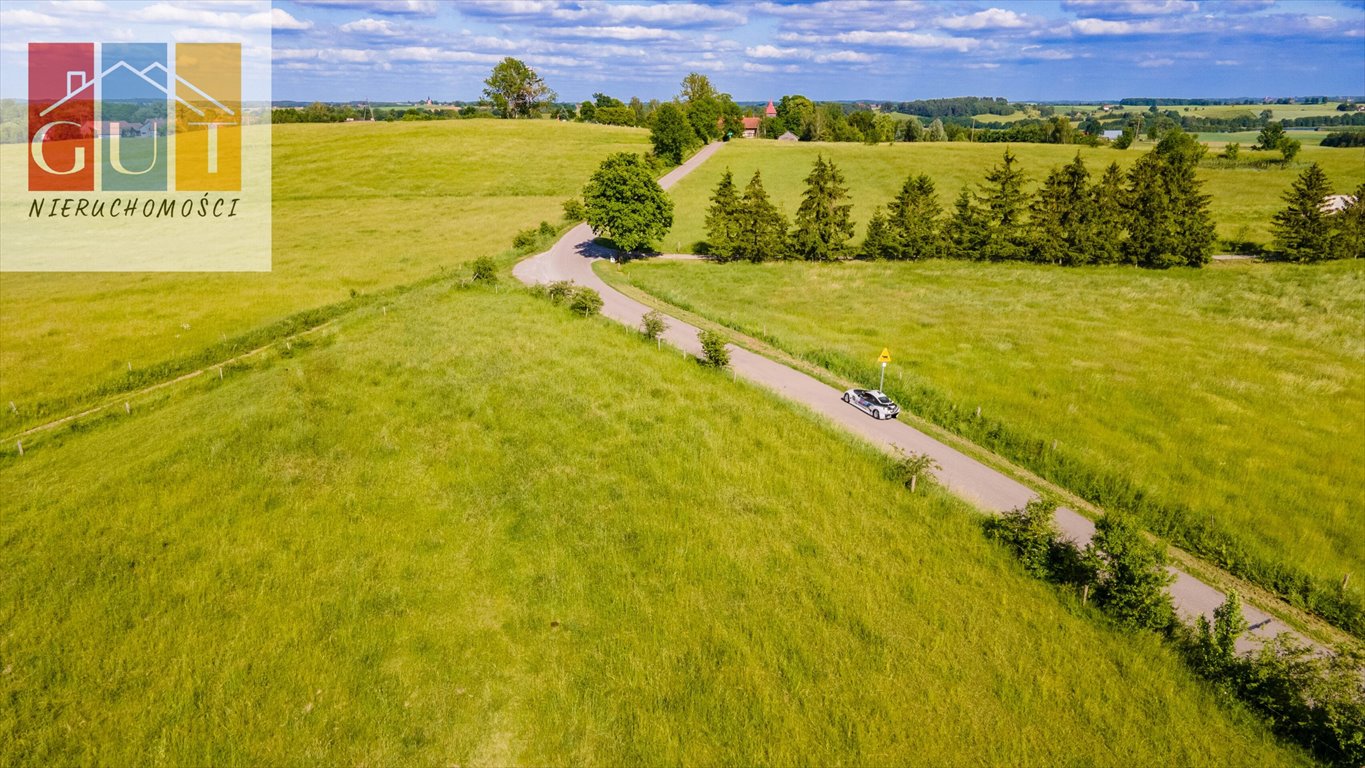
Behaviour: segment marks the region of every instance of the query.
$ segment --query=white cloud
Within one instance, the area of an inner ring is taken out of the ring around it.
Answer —
[[[400,34],[391,21],[368,18],[362,18],[340,25],[339,29],[344,32],[361,35],[385,37],[392,37]]]
[[[949,17],[939,20],[939,25],[944,28],[958,30],[1011,29],[1026,27],[1030,24],[1024,17],[1014,11],[995,8],[991,8],[970,15]]]
[[[1163,26],[1154,21],[1139,22],[1110,20],[1094,18],[1085,18],[1074,21],[1069,25],[1071,30],[1079,34],[1089,36],[1117,36],[1161,32]]]
[[[751,47],[745,49],[745,54],[753,58],[774,59],[787,59],[797,57],[802,49],[792,48],[781,48],[774,46],[765,44]]]
[[[916,32],[856,30],[835,35],[831,38],[839,43],[921,49],[941,49],[967,52],[980,46],[980,41],[976,39]]]
[[[272,8],[268,14],[252,14],[243,21],[248,25],[253,24],[255,20],[260,20],[264,16],[269,22],[267,26],[273,30],[290,31],[295,31],[311,29],[314,23],[310,21],[297,19],[287,12],[279,8]]]
[[[1200,4],[1192,0],[1063,0],[1061,7],[1065,10],[1095,18],[1118,19],[1189,14],[1199,10]]]
[[[1171,66],[1177,62],[1173,59],[1168,57],[1159,57],[1146,59],[1138,62],[1137,66],[1141,68],[1159,68]]]
[[[642,26],[577,26],[575,27],[556,27],[546,31],[556,36],[578,38],[624,40],[628,41],[641,40],[681,40],[685,38],[679,33],[674,31]]]
[[[51,15],[23,8],[16,9],[0,9],[0,26],[51,28],[64,26],[65,21]]]
[[[431,17],[437,14],[439,7],[435,0],[294,0],[300,5],[349,10],[387,15],[398,15]]]

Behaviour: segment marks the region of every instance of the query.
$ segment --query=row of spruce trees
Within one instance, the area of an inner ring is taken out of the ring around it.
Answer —
[[[1174,131],[1124,173],[1112,163],[1095,182],[1081,157],[1050,172],[1036,192],[1026,191],[1028,179],[1009,150],[975,190],[964,187],[947,216],[939,202],[932,178],[912,174],[892,201],[872,212],[861,248],[852,247],[854,229],[845,178],[833,162],[817,156],[792,225],[770,200],[756,171],[741,194],[728,169],[712,197],[706,220],[708,253],[718,261],[789,259],[825,261],[853,258],[904,260],[932,258],[1036,262],[1068,265],[1125,263],[1148,267],[1201,266],[1210,260],[1215,246],[1215,225],[1195,170],[1206,149],[1190,135]],[[1314,228],[1313,249],[1284,249],[1294,259],[1349,257],[1360,248],[1359,213],[1354,216],[1321,216],[1308,223]],[[1325,179],[1318,168],[1304,191],[1302,179],[1286,197],[1297,211],[1317,211]],[[1281,216],[1276,219],[1277,242],[1297,240],[1281,233]],[[1317,195],[1311,205],[1296,198]]]

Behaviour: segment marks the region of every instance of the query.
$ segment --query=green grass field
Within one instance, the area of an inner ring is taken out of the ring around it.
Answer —
[[[781,143],[773,141],[734,141],[671,191],[676,202],[674,228],[659,246],[666,251],[694,252],[696,244],[705,239],[704,218],[709,199],[726,168],[731,169],[741,190],[755,170],[761,170],[769,197],[791,217],[797,209],[805,180],[817,155],[833,158],[847,180],[860,242],[871,210],[886,203],[898,192],[907,175],[925,173],[934,179],[940,200],[947,212],[964,184],[976,188],[991,167],[1000,163],[1006,145],[959,143],[899,143],[892,145]],[[1348,194],[1365,180],[1365,150],[1305,146],[1294,164],[1287,168],[1201,168],[1198,175],[1205,181],[1219,235],[1239,241],[1269,242],[1271,216],[1284,205],[1281,196],[1309,162],[1321,162],[1336,190]],[[1055,145],[1019,144],[1009,146],[1035,185],[1053,168],[1071,161],[1079,151],[1096,179],[1112,161],[1126,168],[1153,145],[1141,142],[1126,150]],[[1275,158],[1280,154],[1245,152],[1246,159]]]
[[[647,131],[548,121],[476,120],[423,123],[280,125],[274,135],[274,243],[272,272],[250,274],[72,274],[2,273],[0,279],[0,401],[9,420],[11,400],[22,414],[32,414],[35,403],[76,395],[125,375],[130,363],[135,370],[187,355],[303,310],[344,300],[354,291],[371,292],[418,279],[509,248],[515,231],[562,218],[561,201],[576,194],[601,159],[613,151],[648,149]],[[8,145],[0,151],[22,151],[22,145]]]
[[[1338,116],[1345,113],[1337,111],[1338,102],[1331,102],[1324,104],[1215,105],[1162,105],[1157,108],[1163,112],[1173,111],[1197,117],[1231,118],[1241,116],[1258,117],[1263,110],[1271,110],[1273,120],[1285,120],[1305,117]],[[1084,105],[1055,105],[1057,113],[1090,112],[1100,110],[1101,104],[1086,104]],[[1123,108],[1127,114],[1146,112],[1147,106],[1128,106]]]
[[[1326,580],[1365,574],[1365,420],[1365,341],[1359,330],[1365,311],[1365,262],[1306,266],[1250,264],[1157,272],[1123,268],[1065,269],[1013,264],[982,265],[963,262],[727,265],[646,261],[627,265],[623,274],[647,291],[743,329],[772,337],[791,352],[814,358],[833,357],[872,374],[877,353],[888,346],[895,357],[886,388],[906,401],[920,385],[940,393],[967,415],[980,405],[985,414],[1098,471],[1131,479],[1158,500],[1186,504],[1219,529],[1232,532],[1269,560],[1290,563]]]
[[[169,399],[0,457],[1,520],[0,763],[15,766],[65,764],[741,764],[1292,765],[1306,762],[1196,681],[1156,636],[1127,636],[1066,605],[980,534],[975,513],[934,488],[911,497],[886,476],[881,457],[770,395],[709,371],[605,321],[584,321],[523,293],[433,286],[341,319],[327,342],[219,380],[192,383]]]

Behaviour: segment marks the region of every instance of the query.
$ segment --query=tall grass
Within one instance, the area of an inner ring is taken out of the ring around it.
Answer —
[[[7,764],[614,764],[734,763],[1303,764],[1302,754],[1279,746],[1242,710],[1225,707],[1154,639],[1122,636],[1064,605],[979,535],[974,512],[934,489],[909,495],[886,473],[884,459],[776,399],[639,340],[638,335],[514,293],[430,287],[399,298],[386,311],[345,314],[325,344],[246,374],[198,382],[163,404],[0,460],[0,612],[0,762]]]
[[[1365,420],[1365,342],[1358,330],[1365,311],[1365,266],[1351,262],[1316,268],[1250,264],[1156,273],[1131,269],[1079,269],[954,263],[809,265],[803,264],[735,265],[642,262],[626,265],[624,274],[643,289],[748,332],[764,335],[787,350],[855,378],[875,384],[875,358],[884,345],[894,353],[886,388],[917,413],[1006,455],[1099,504],[1136,510],[1151,528],[1361,636],[1365,630],[1359,582],[1365,572]]]
[[[69,399],[96,388],[120,387],[130,371],[145,379],[178,360],[202,357],[207,349],[253,335],[292,316],[418,280],[507,249],[515,232],[544,220],[559,222],[563,198],[575,194],[603,156],[615,152],[647,149],[647,131],[548,121],[479,120],[420,123],[284,125],[274,127],[274,243],[272,272],[252,274],[74,274],[0,273],[0,424],[8,430],[36,414],[41,403]],[[4,193],[23,196],[22,179],[15,179]],[[13,400],[20,418],[15,421],[7,404]],[[21,145],[6,145],[0,151],[23,151]]]

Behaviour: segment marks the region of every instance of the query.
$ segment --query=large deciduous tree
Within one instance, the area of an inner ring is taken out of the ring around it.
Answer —
[[[504,118],[527,117],[532,115],[544,104],[555,100],[557,94],[549,88],[538,74],[523,62],[513,57],[507,57],[496,65],[485,82],[484,95],[491,100],[499,114]]]
[[[642,156],[631,153],[617,153],[607,157],[582,190],[587,222],[597,234],[608,236],[622,251],[635,252],[643,250],[666,234],[673,223],[673,202],[656,181],[649,165]]]
[[[654,112],[650,140],[656,156],[665,161],[675,165],[681,163],[683,159],[698,142],[696,134],[679,105],[670,102],[663,104]]]
[[[806,180],[806,189],[796,215],[794,230],[792,234],[792,252],[799,258],[815,261],[826,261],[846,258],[849,254],[848,241],[855,230],[850,218],[851,204],[846,203],[847,191],[843,176],[832,161],[825,161],[822,156],[817,156],[817,160]]]

